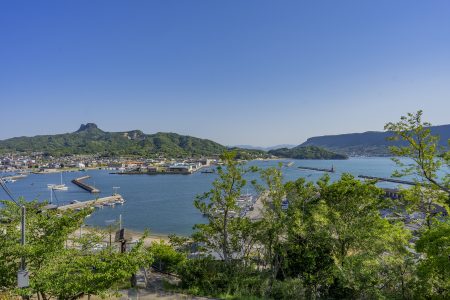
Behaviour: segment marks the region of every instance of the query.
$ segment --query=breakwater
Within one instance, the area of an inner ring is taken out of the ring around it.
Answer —
[[[82,177],[76,178],[71,181],[71,182],[87,191],[91,193],[100,193],[100,190],[94,187],[84,183],[81,181],[90,178],[90,176],[84,176]]]
[[[79,202],[69,204],[57,207],[58,210],[79,209],[85,208],[87,207],[91,207],[95,205],[101,205],[118,203],[122,203],[124,202],[123,197],[119,194],[115,194],[115,195],[107,197],[99,198],[98,199]]]
[[[368,179],[372,180],[389,182],[402,184],[409,185],[416,185],[416,183],[412,181],[403,180],[399,179],[391,178],[386,178],[370,176],[362,175],[358,175],[359,178]]]
[[[300,169],[307,170],[309,170],[325,172],[334,173],[335,171],[333,166],[332,165],[331,169],[320,168],[308,167],[302,166],[297,167]]]

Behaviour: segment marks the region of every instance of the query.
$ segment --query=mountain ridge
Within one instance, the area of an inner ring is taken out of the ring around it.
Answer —
[[[389,146],[403,146],[407,143],[403,141],[390,141],[386,138],[393,136],[393,132],[379,131],[367,131],[360,133],[352,133],[331,135],[317,136],[308,138],[305,142],[298,146],[316,146],[324,148],[331,151],[351,156],[358,156],[362,155],[371,156],[390,156]],[[440,137],[439,145],[443,147],[448,147],[447,141],[450,139],[450,124],[445,125],[430,126],[431,133],[434,135],[439,135]]]
[[[10,151],[25,152],[42,152],[56,156],[74,154],[90,154],[119,155],[136,155],[149,156],[159,154],[168,155],[176,157],[181,156],[196,156],[219,155],[228,148],[208,139],[204,139],[172,133],[159,132],[152,134],[146,134],[139,130],[134,130],[118,132],[107,132],[102,130],[94,123],[82,124],[75,132],[50,135],[39,135],[31,137],[23,136],[0,140],[0,150],[4,152]]]

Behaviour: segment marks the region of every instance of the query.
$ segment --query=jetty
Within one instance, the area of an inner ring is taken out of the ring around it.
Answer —
[[[100,191],[100,190],[94,187],[84,183],[82,181],[86,179],[90,178],[90,176],[81,176],[83,177],[76,178],[71,181],[71,182],[87,191],[91,193],[99,193]]]
[[[331,168],[331,169],[318,168],[310,167],[300,166],[297,168],[305,170],[309,170],[325,172],[333,173],[335,172],[334,167],[333,165]]]
[[[391,178],[386,178],[370,176],[362,175],[357,176],[360,178],[373,180],[380,181],[397,183],[401,184],[410,185],[416,185],[416,183],[412,181],[408,181],[399,179]]]
[[[67,210],[72,209],[74,210],[89,207],[100,205],[105,205],[119,203],[123,203],[124,201],[123,197],[119,194],[117,194],[107,197],[99,198],[94,200],[82,201],[65,205],[59,206],[56,208],[59,210]]]

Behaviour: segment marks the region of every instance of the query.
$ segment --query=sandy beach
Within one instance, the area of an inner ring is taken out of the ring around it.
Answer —
[[[104,228],[90,227],[85,226],[78,229],[73,233],[72,233],[71,237],[79,237],[94,231],[104,235],[103,243],[109,243],[110,232],[108,228]],[[164,241],[168,243],[169,239],[168,235],[154,234],[149,234],[144,240],[144,245],[149,246],[153,242]],[[127,242],[131,243],[137,241],[143,237],[144,233],[137,231],[129,230],[125,228],[126,235],[131,239]],[[111,228],[111,234],[112,242],[114,243],[115,234],[118,228]]]

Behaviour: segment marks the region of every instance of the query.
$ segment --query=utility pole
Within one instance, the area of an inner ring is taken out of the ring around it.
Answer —
[[[26,226],[26,208],[23,204],[19,204],[14,198],[9,189],[6,185],[2,178],[0,176],[0,185],[1,187],[15,204],[20,207],[21,213],[21,245],[23,249],[26,244],[25,234]],[[26,269],[25,258],[22,254],[20,268],[17,274],[18,286],[20,288],[24,288],[29,287],[29,274]],[[26,295],[21,298],[25,299],[29,299],[29,295]]]
[[[17,275],[18,283],[18,287],[21,288],[25,288],[29,286],[29,274],[27,270],[26,269],[25,258],[23,255],[21,258],[21,265]],[[22,247],[24,247],[26,243],[25,235],[26,225],[26,209],[24,205],[21,205],[21,243]],[[21,298],[25,299],[29,299],[29,295],[26,295]]]

